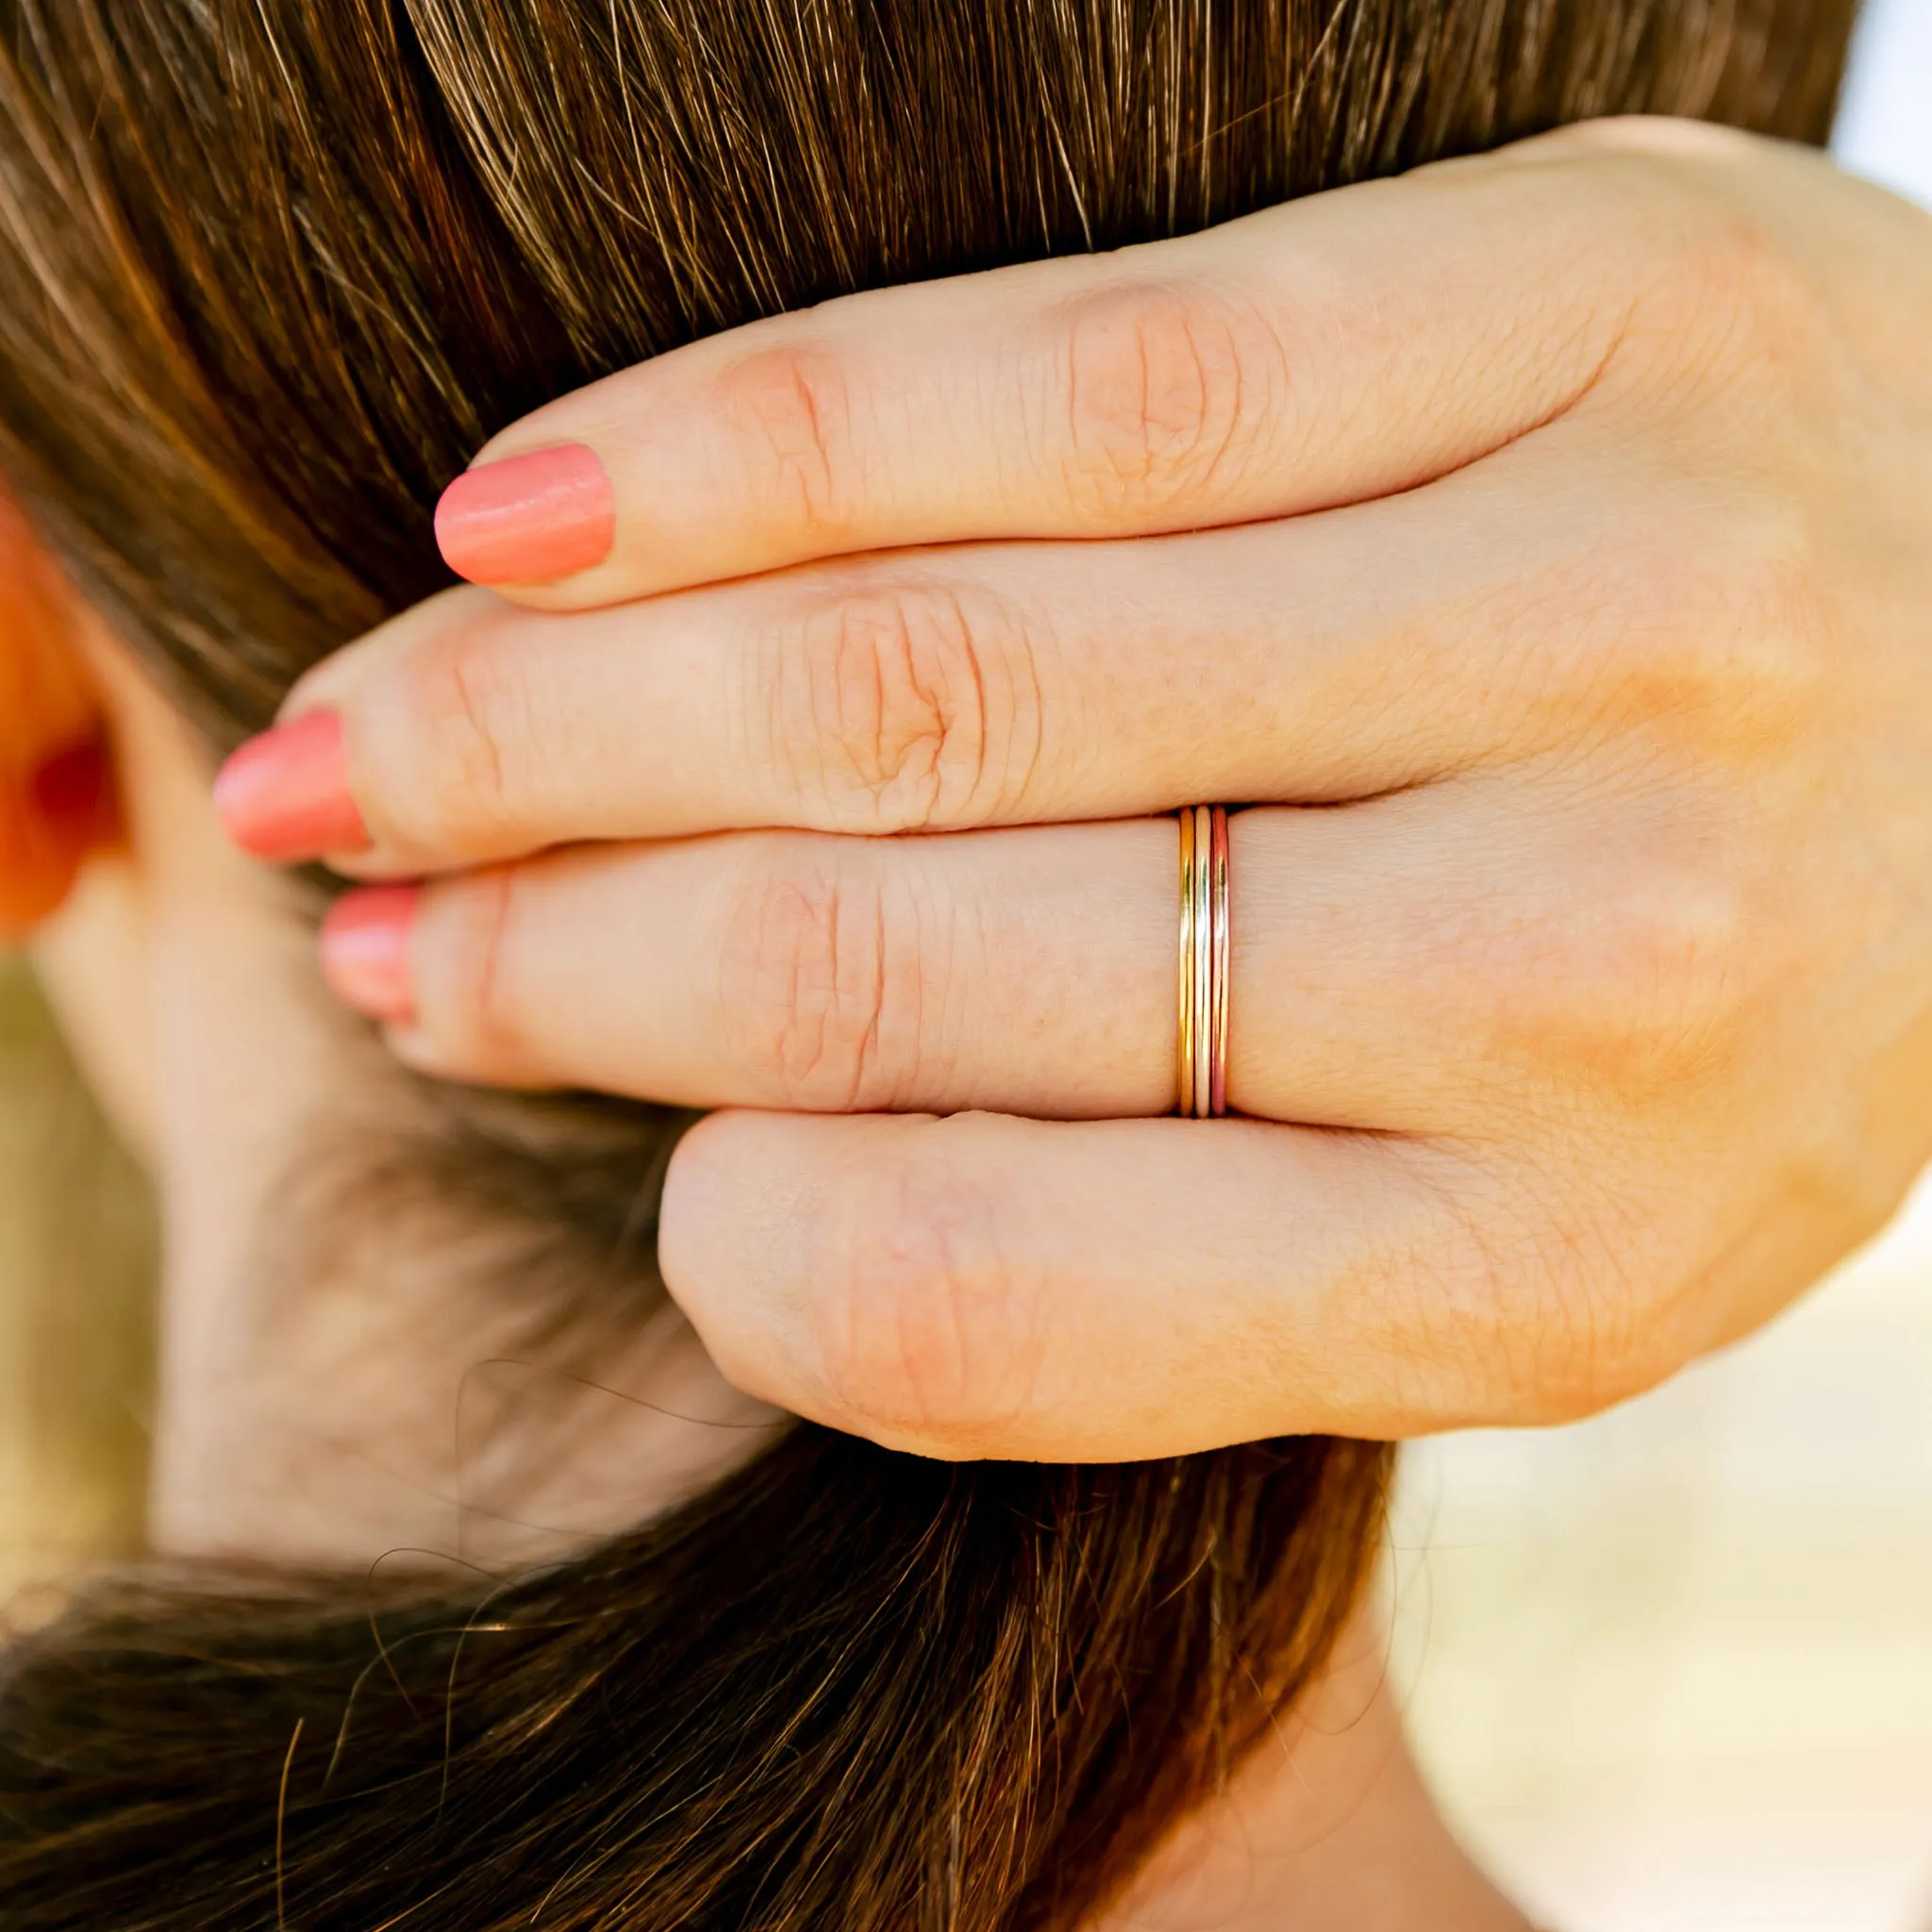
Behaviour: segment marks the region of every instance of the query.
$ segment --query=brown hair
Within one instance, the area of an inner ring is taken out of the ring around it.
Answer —
[[[1829,124],[1852,0],[0,0],[0,466],[78,584],[221,741],[263,724],[296,675],[348,637],[439,586],[429,513],[440,488],[488,433],[559,391],[702,333],[841,291],[1191,229],[1284,198],[1613,110],[1684,112],[1816,141]],[[802,1425],[692,1503],[556,1568],[462,1591],[333,1579],[144,1577],[102,1585],[8,1657],[0,1688],[0,1919],[8,1928],[651,1927],[996,1932],[1077,1924],[1229,1770],[1319,1669],[1374,1557],[1388,1457],[1380,1446],[1297,1440],[1127,1468],[938,1467]],[[515,1233],[573,1322],[625,1322],[661,1292],[635,1203],[679,1123],[653,1109],[447,1098],[418,1171]]]

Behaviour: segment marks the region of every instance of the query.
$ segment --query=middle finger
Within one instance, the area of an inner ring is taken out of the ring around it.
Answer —
[[[327,855],[355,876],[404,876],[519,857],[556,844],[772,826],[871,834],[1126,817],[1206,799],[1308,803],[1364,797],[1461,771],[1552,740],[1580,689],[1602,690],[1574,634],[1605,617],[1589,560],[1610,517],[1530,484],[1542,459],[1523,457],[1401,498],[1280,524],[1135,543],[981,546],[873,558],[578,616],[534,616],[475,591],[455,592],[396,622],[325,666],[297,691],[291,713],[335,712],[345,735],[342,774],[371,841],[367,851]],[[246,801],[251,749],[224,781],[227,802]]]

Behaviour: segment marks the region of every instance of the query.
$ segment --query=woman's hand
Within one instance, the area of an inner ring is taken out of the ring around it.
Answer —
[[[891,1443],[943,1455],[1126,1458],[1304,1429],[1378,1435],[1577,1415],[1636,1391],[1771,1315],[1887,1216],[1932,1150],[1932,222],[1803,153],[1672,124],[1611,124],[1314,200],[1160,246],[855,298],[696,345],[560,401],[505,435],[471,475],[445,507],[444,548],[474,575],[525,582],[450,593],[332,660],[223,781],[230,827],[265,855],[328,857],[361,878],[443,877],[344,901],[326,940],[329,972],[419,1068],[466,1080],[587,1086],[715,1108],[676,1155],[662,1210],[665,1274],[727,1374],[757,1395]],[[1176,836],[1168,810],[1215,799],[1254,804],[1235,819],[1231,1121],[1173,1120]]]

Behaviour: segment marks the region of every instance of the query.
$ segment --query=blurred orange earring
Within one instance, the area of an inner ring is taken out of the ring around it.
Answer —
[[[58,908],[89,853],[117,837],[119,818],[101,708],[71,639],[68,592],[17,509],[0,491],[0,937],[18,937]]]

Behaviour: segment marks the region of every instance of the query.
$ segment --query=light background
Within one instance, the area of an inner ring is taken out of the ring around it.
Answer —
[[[1526,1906],[1564,1932],[1932,1932],[1932,1189],[1891,1233],[1769,1333],[1610,1417],[1537,1437],[1476,1435],[1412,1453],[1396,1533],[1397,1666],[1424,1762],[1469,1837]],[[1932,205],[1932,0],[1876,0],[1869,6],[1837,146],[1847,164]]]
[[[1424,1760],[1450,1810],[1501,1878],[1548,1923],[1570,1932],[1920,1932],[1932,1928],[1932,1192],[1896,1230],[1769,1332],[1641,1401],[1589,1424],[1533,1436],[1472,1435],[1411,1452],[1396,1529],[1397,1669]]]

